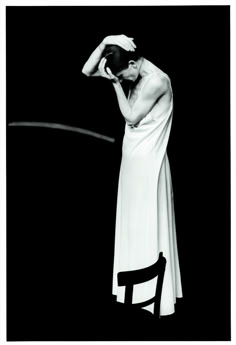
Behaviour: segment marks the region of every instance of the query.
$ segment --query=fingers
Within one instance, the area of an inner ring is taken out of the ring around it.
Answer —
[[[102,76],[106,76],[107,74],[105,70],[105,66],[107,59],[103,57],[100,61],[98,68]]]
[[[113,76],[113,75],[109,67],[106,68],[107,73],[111,76]]]
[[[115,76],[112,72],[108,66],[106,69],[107,70],[107,74],[109,75],[111,81],[116,83],[119,82],[119,78]]]
[[[118,41],[118,45],[119,45],[124,49],[128,51],[135,51],[136,46],[135,45],[133,41],[129,38],[125,36],[124,37],[120,37]]]
[[[107,59],[103,57],[100,61],[98,68],[102,74],[104,71],[105,65],[107,60],[105,60]]]
[[[136,45],[133,40],[135,39],[131,37],[127,37],[126,35],[121,35],[122,41],[124,44],[125,45],[131,50],[134,51],[135,49],[136,47],[137,49]]]
[[[117,77],[113,75],[110,69],[108,68],[110,67],[105,68],[105,67],[107,60],[107,59],[103,57],[100,62],[98,68],[100,72],[102,77],[104,77],[108,79],[114,79],[114,81]]]
[[[132,38],[122,34],[123,35],[119,35],[107,36],[105,39],[106,44],[112,44],[117,45],[126,50],[127,51],[135,51],[136,46],[133,40],[135,39],[133,38]]]
[[[119,79],[114,75],[113,74],[109,67],[105,68],[105,67],[107,60],[106,58],[102,58],[99,64],[98,68],[101,74],[101,76],[113,81],[117,82]]]
[[[134,49],[137,48],[136,44],[134,42],[134,38],[128,37],[127,37],[129,40],[129,42]]]
[[[110,77],[114,79],[117,78],[112,72],[108,66],[106,69],[107,73]]]

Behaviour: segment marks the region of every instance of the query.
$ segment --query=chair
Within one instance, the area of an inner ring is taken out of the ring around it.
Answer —
[[[160,314],[160,305],[162,289],[164,276],[165,271],[166,261],[165,257],[163,257],[163,252],[160,252],[159,257],[156,263],[151,266],[142,269],[130,271],[118,272],[118,286],[125,286],[125,297],[124,304],[131,308],[142,308],[154,303],[154,316],[159,318]],[[153,297],[146,301],[137,303],[132,303],[133,291],[134,285],[146,282],[156,277],[158,276],[155,293]]]

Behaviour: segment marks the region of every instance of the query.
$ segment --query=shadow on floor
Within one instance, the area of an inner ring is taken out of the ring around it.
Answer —
[[[93,311],[83,306],[80,310],[71,308],[66,314],[66,310],[58,310],[56,314],[54,310],[48,311],[44,318],[39,322],[28,325],[27,330],[24,334],[27,334],[27,339],[20,339],[31,341],[39,340],[48,341],[123,341],[168,340],[183,340],[187,337],[184,328],[181,313],[181,301],[176,308],[176,313],[156,320],[151,313],[145,310],[133,311],[122,304],[118,303],[112,298],[109,303],[102,305],[93,305]]]

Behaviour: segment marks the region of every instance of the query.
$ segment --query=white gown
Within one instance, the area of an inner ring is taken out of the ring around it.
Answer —
[[[124,302],[124,296],[125,288],[117,286],[117,273],[121,271],[127,271],[139,269],[152,265],[157,261],[160,251],[167,260],[163,286],[160,309],[160,315],[168,315],[174,313],[175,309],[176,297],[182,297],[182,289],[177,246],[174,209],[174,204],[170,168],[166,151],[171,127],[173,111],[173,97],[168,108],[161,112],[156,103],[152,109],[145,118],[141,120],[137,126],[132,128],[126,122],[122,151],[122,158],[120,170],[118,190],[116,220],[115,245],[113,276],[113,294],[117,296],[117,301]],[[146,283],[135,285],[133,293],[133,303],[142,302],[154,296],[156,279]],[[138,92],[142,92],[142,88],[149,76],[144,78]],[[144,308],[153,313],[154,304]]]

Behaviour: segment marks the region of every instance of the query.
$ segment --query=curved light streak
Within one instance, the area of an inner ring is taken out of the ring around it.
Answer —
[[[87,135],[113,143],[115,142],[115,139],[111,137],[103,135],[99,133],[95,132],[85,129],[77,127],[60,124],[56,123],[38,122],[12,122],[7,125],[9,126],[20,126],[33,127],[37,127],[50,128],[63,130],[75,132],[82,134]]]

